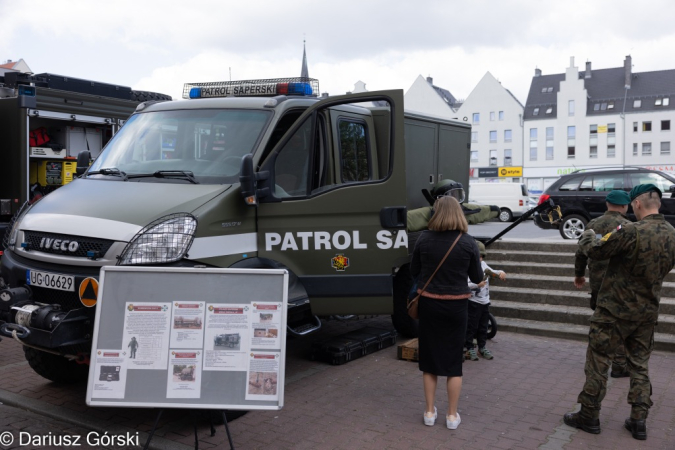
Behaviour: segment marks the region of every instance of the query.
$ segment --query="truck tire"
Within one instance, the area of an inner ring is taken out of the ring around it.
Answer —
[[[391,317],[392,323],[398,334],[405,337],[414,338],[418,336],[418,324],[417,320],[413,319],[408,315],[407,310],[408,295],[413,281],[409,270],[409,266],[407,265],[400,268],[394,279],[393,288],[393,308],[394,312]]]
[[[140,91],[132,90],[131,95],[131,100],[140,102],[153,101],[171,101],[172,97],[164,94],[146,91]]]
[[[24,355],[30,367],[39,375],[49,380],[59,383],[76,383],[86,380],[88,376],[89,366],[85,364],[79,364],[64,357],[24,346]]]

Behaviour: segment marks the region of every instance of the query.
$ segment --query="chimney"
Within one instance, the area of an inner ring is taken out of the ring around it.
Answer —
[[[627,55],[624,61],[625,83],[625,89],[630,89],[631,87],[632,71],[632,59],[630,55]]]
[[[585,77],[586,79],[590,79],[591,77],[591,63],[592,62],[588,61],[586,63]]]
[[[429,76],[426,79],[427,82],[431,85],[433,85],[433,78]]]
[[[539,77],[543,74],[542,73],[541,69],[535,68],[535,75],[533,76],[538,77]]]

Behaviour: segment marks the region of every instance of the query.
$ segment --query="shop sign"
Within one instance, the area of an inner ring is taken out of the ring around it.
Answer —
[[[499,169],[496,167],[493,167],[489,168],[479,168],[478,171],[478,176],[482,178],[497,177],[498,177],[499,173]]]
[[[523,173],[522,167],[503,167],[499,168],[499,177],[522,177]]]

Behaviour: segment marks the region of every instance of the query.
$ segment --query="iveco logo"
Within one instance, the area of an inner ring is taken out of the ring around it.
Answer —
[[[42,238],[39,247],[43,249],[47,249],[60,250],[64,252],[68,251],[71,252],[76,252],[79,247],[79,243],[76,241],[65,240],[48,238]]]

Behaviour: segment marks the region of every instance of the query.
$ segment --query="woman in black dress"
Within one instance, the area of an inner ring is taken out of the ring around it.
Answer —
[[[447,376],[448,408],[445,425],[450,429],[457,429],[461,420],[457,410],[462,383],[462,364],[464,357],[463,347],[467,324],[467,304],[470,293],[466,277],[476,284],[482,281],[483,275],[481,269],[479,251],[475,240],[467,233],[468,225],[459,203],[454,197],[444,196],[436,199],[433,215],[428,225],[429,230],[422,233],[415,245],[411,265],[411,274],[418,279],[418,294],[434,272],[456,238],[460,236],[454,248],[427,287],[419,301],[419,367],[423,374],[426,409],[424,416],[425,425],[434,425],[437,414],[434,400],[438,376]]]

